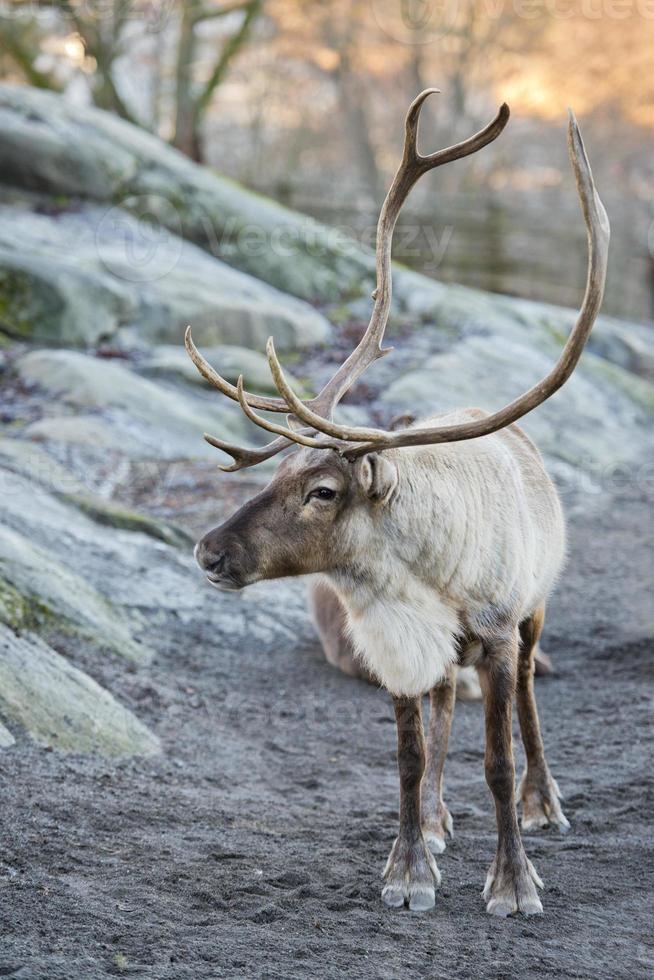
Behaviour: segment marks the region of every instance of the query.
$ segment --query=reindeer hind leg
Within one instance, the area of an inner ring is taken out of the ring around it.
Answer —
[[[536,888],[543,885],[525,853],[519,831],[515,806],[514,769],[511,716],[515,688],[518,653],[518,632],[515,628],[509,636],[486,640],[484,644],[484,658],[478,668],[484,699],[486,731],[485,766],[486,778],[495,802],[498,836],[497,852],[489,870],[483,894],[489,914],[505,916],[518,912],[528,915],[543,912]]]
[[[522,830],[529,831],[553,825],[563,832],[567,831],[570,825],[560,806],[561,794],[547,764],[540,726],[534,688],[535,657],[544,620],[544,606],[540,606],[531,616],[520,624],[520,638],[516,698],[521,734],[525,750],[527,766],[520,784],[520,795],[523,811]]]

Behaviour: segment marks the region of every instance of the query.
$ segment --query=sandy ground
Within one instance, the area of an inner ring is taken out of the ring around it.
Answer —
[[[439,978],[643,978],[652,976],[652,728],[651,489],[643,479],[602,502],[578,498],[571,526],[571,559],[562,585],[550,605],[545,645],[559,669],[556,677],[538,682],[538,693],[551,766],[561,785],[572,830],[566,837],[550,831],[528,836],[527,849],[546,885],[542,918],[498,920],[485,915],[480,892],[494,849],[493,809],[483,776],[482,716],[479,704],[458,705],[447,772],[447,801],[454,816],[455,838],[439,861],[444,880],[433,912],[386,911],[380,902],[381,872],[396,830],[398,792],[394,758],[395,736],[390,699],[382,692],[340,675],[324,663],[310,630],[265,660],[254,647],[217,660],[207,628],[162,622],[160,652],[148,682],[128,674],[114,680],[117,693],[161,736],[166,754],[159,760],[114,763],[47,752],[25,741],[2,756],[0,794],[0,976],[33,980],[84,980],[119,975],[172,980],[211,978],[400,978],[408,975]]]

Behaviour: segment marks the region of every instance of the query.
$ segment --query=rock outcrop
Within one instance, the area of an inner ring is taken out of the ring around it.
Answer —
[[[77,669],[43,642],[39,637],[29,633],[19,636],[0,623],[0,709],[7,720],[24,727],[39,744],[64,751],[95,752],[110,756],[135,755],[152,755],[160,752],[159,742],[135,716],[123,707],[87,674]]]
[[[137,218],[156,219],[176,237],[182,237],[212,252],[217,258],[285,292],[309,301],[335,299],[360,289],[362,277],[371,284],[375,266],[369,254],[351,247],[339,232],[293,212],[199,166],[158,139],[105,112],[74,105],[52,93],[6,84],[0,86],[0,127],[4,136],[0,150],[0,181],[11,187],[46,196],[64,206],[66,199],[100,203],[102,213],[111,215],[110,222],[127,228],[126,214],[134,214]]]

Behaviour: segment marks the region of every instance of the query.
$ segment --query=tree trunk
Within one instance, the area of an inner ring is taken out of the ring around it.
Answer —
[[[193,94],[193,67],[196,45],[195,29],[197,8],[197,0],[189,0],[181,5],[181,18],[177,51],[176,82],[175,125],[172,142],[175,147],[195,161],[200,162],[201,155],[197,131],[196,104]]]
[[[365,189],[377,202],[380,197],[381,180],[374,147],[370,135],[368,120],[369,114],[365,105],[360,80],[351,72],[349,58],[346,51],[342,51],[339,64],[334,73],[338,91],[339,101],[345,118],[349,141],[355,156],[355,164]]]

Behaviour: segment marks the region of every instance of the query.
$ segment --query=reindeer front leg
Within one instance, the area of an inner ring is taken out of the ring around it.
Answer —
[[[421,788],[421,810],[422,828],[425,841],[433,854],[442,853],[446,848],[445,840],[446,834],[453,836],[452,818],[443,800],[443,773],[447,752],[455,701],[456,679],[456,667],[451,665],[442,681],[430,690],[430,710],[427,740],[427,760]]]
[[[411,910],[422,911],[433,907],[435,903],[435,888],[440,882],[440,873],[423,837],[420,814],[421,782],[425,766],[425,751],[420,698],[393,697],[397,728],[400,794],[399,834],[394,843],[385,868],[382,899],[389,907],[401,907],[406,902]]]
[[[484,699],[486,734],[485,767],[486,779],[495,801],[498,836],[497,852],[488,874],[483,894],[489,913],[505,917],[518,911],[526,914],[542,913],[542,906],[536,890],[536,885],[542,888],[542,883],[533,866],[526,856],[518,827],[515,797],[515,771],[512,746],[512,702],[516,687],[516,676],[518,653],[518,633],[516,628],[509,637],[484,641],[484,658],[478,669]]]

